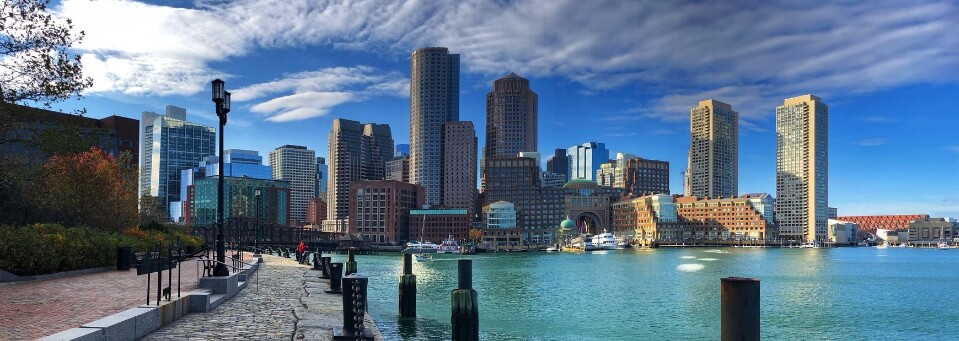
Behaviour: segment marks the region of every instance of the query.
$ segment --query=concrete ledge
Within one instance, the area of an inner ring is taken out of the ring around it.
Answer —
[[[30,276],[20,276],[0,269],[0,282],[10,282],[25,281],[40,280],[60,278],[83,274],[101,272],[116,270],[116,266],[108,266],[106,267],[102,267],[85,269],[61,272],[49,274]]]
[[[68,340],[83,341],[106,341],[102,329],[96,328],[72,328],[40,339],[38,340],[47,341],[64,341]]]
[[[101,319],[81,326],[81,328],[96,328],[101,330],[105,339],[110,340],[135,340],[146,335],[160,327],[160,319],[159,310],[155,307],[149,308],[133,308]]]

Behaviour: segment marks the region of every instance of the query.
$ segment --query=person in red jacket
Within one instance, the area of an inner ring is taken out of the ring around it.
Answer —
[[[305,245],[305,241],[301,240],[297,248],[297,260],[298,262],[302,262],[302,258],[305,252],[306,247]]]

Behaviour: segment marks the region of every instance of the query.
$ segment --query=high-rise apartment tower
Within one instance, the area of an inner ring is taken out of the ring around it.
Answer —
[[[688,196],[707,197],[735,197],[738,193],[738,113],[732,110],[730,105],[716,100],[708,99],[699,102],[697,106],[690,109],[690,144],[688,162],[688,168],[684,174],[688,179],[684,190],[690,191],[683,194]]]
[[[828,106],[818,97],[809,94],[786,99],[783,105],[776,108],[776,133],[777,137],[776,156],[776,217],[779,222],[780,236],[785,239],[810,242],[817,241],[825,241],[827,234],[828,206]]]
[[[293,224],[305,223],[309,201],[313,199],[315,194],[316,161],[315,152],[303,146],[285,145],[270,152],[269,158],[274,180],[287,180],[290,184],[290,219]]]

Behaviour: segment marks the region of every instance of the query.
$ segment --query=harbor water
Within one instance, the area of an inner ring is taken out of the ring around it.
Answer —
[[[871,340],[882,339],[937,340],[954,339],[959,332],[959,250],[860,247],[819,249],[803,248],[689,248],[633,249],[579,253],[495,253],[475,255],[434,255],[432,262],[414,262],[413,271],[417,276],[417,319],[399,320],[397,310],[397,278],[402,270],[402,255],[393,253],[357,257],[360,273],[370,277],[369,311],[381,332],[389,340],[427,340],[450,339],[450,292],[456,285],[456,260],[465,257],[473,260],[473,285],[479,297],[481,340],[712,340],[720,338],[720,278],[735,276],[761,279],[761,333],[764,340]]]

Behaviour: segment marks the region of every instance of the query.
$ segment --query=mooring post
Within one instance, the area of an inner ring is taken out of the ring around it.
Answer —
[[[330,289],[325,291],[326,293],[333,294],[341,294],[341,280],[343,276],[343,263],[330,263],[330,280]]]
[[[358,273],[357,272],[357,264],[355,260],[354,252],[354,248],[350,248],[349,250],[348,248],[348,260],[345,265],[344,272],[346,275],[350,275]]]
[[[721,340],[727,341],[736,340],[760,340],[760,280],[756,278],[728,277],[721,279]]]
[[[398,290],[399,296],[399,311],[400,317],[416,317],[416,276],[412,274],[412,254],[403,254],[403,272],[399,277],[399,286]]]
[[[458,262],[458,284],[456,289],[452,290],[451,295],[451,312],[452,340],[457,341],[474,341],[478,340],[478,324],[479,317],[477,301],[477,293],[472,287],[472,261],[469,259],[460,259]]]
[[[320,270],[320,266],[321,262],[320,261],[320,257],[322,256],[322,252],[320,251],[319,247],[317,247],[315,252],[314,253],[313,262],[313,266],[312,270]]]
[[[332,331],[334,340],[373,340],[373,333],[367,329],[364,322],[365,314],[367,310],[367,296],[368,278],[357,275],[349,275],[342,278],[342,284],[343,290],[342,300],[343,322],[341,327],[334,326]]]
[[[322,272],[320,277],[318,278],[325,279],[329,279],[330,273],[330,269],[331,257],[321,257],[321,270]]]

